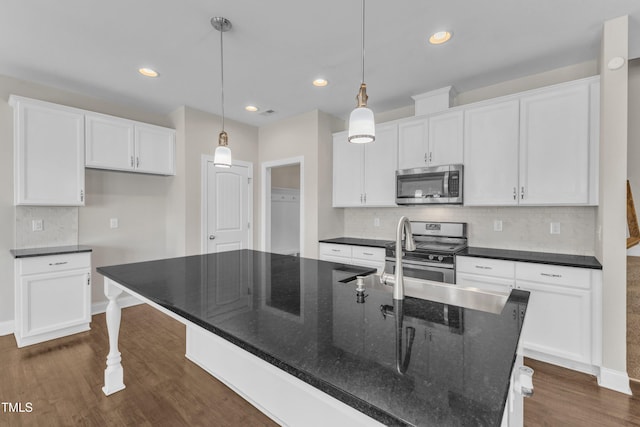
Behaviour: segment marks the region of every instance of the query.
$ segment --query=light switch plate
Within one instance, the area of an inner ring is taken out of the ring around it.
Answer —
[[[503,225],[502,220],[494,220],[494,223],[493,228],[495,232],[499,232],[503,231]]]
[[[559,222],[551,222],[550,225],[550,234],[560,234],[561,230],[561,227]]]
[[[376,227],[380,227],[380,219],[378,218],[374,218],[374,226]]]
[[[110,221],[110,228],[115,229],[116,227],[117,229],[119,225],[118,218],[111,218]]]
[[[43,231],[43,220],[41,219],[35,219],[33,220],[32,221],[32,231],[37,232]]]

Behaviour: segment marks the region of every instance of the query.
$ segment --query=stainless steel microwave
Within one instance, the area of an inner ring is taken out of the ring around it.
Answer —
[[[463,204],[463,165],[459,164],[400,170],[396,170],[396,204],[401,205],[447,204]]]

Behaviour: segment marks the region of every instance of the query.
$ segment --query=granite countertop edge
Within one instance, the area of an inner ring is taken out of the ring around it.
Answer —
[[[592,256],[588,256],[542,252],[513,250],[477,247],[467,247],[455,255],[460,256],[464,256],[496,259],[510,261],[525,262],[561,266],[583,268],[601,270],[602,266],[598,260]]]
[[[83,245],[67,245],[65,246],[44,247],[38,248],[9,249],[15,259],[23,258],[45,256],[69,254],[88,252],[92,252],[93,248]]]
[[[388,244],[393,243],[391,240],[377,239],[360,238],[348,237],[338,237],[334,238],[324,239],[319,240],[319,243],[325,243],[338,244],[370,247],[383,248]]]

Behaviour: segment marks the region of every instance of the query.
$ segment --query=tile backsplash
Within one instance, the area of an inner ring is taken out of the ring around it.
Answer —
[[[345,208],[345,232],[344,236],[366,238],[394,240],[398,220],[403,214],[413,221],[433,221],[464,222],[468,223],[467,232],[470,246],[594,256],[595,252],[596,207],[471,207],[449,206],[431,206],[425,207],[373,208]],[[551,223],[559,224],[559,234],[550,234]],[[502,231],[494,231],[494,221],[502,221]]]
[[[78,244],[78,207],[53,207],[31,206],[16,206],[15,216],[16,220],[16,249],[71,245]],[[42,221],[42,231],[33,231],[33,221]]]

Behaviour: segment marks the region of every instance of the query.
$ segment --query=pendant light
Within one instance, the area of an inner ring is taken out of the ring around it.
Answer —
[[[348,141],[352,143],[366,143],[375,141],[375,122],[373,112],[367,106],[367,101],[368,97],[366,93],[366,85],[364,81],[364,67],[365,45],[365,0],[362,0],[362,79],[359,91],[356,97],[357,105],[350,115],[349,122]]]
[[[214,166],[219,167],[228,168],[232,166],[232,160],[231,151],[228,146],[228,135],[224,129],[225,122],[224,105],[224,67],[223,44],[223,33],[231,29],[232,25],[230,21],[223,17],[213,17],[211,20],[211,24],[216,30],[220,32],[220,53],[221,75],[221,95],[222,117],[222,130],[219,134],[218,141],[218,145],[216,148],[214,158]]]

